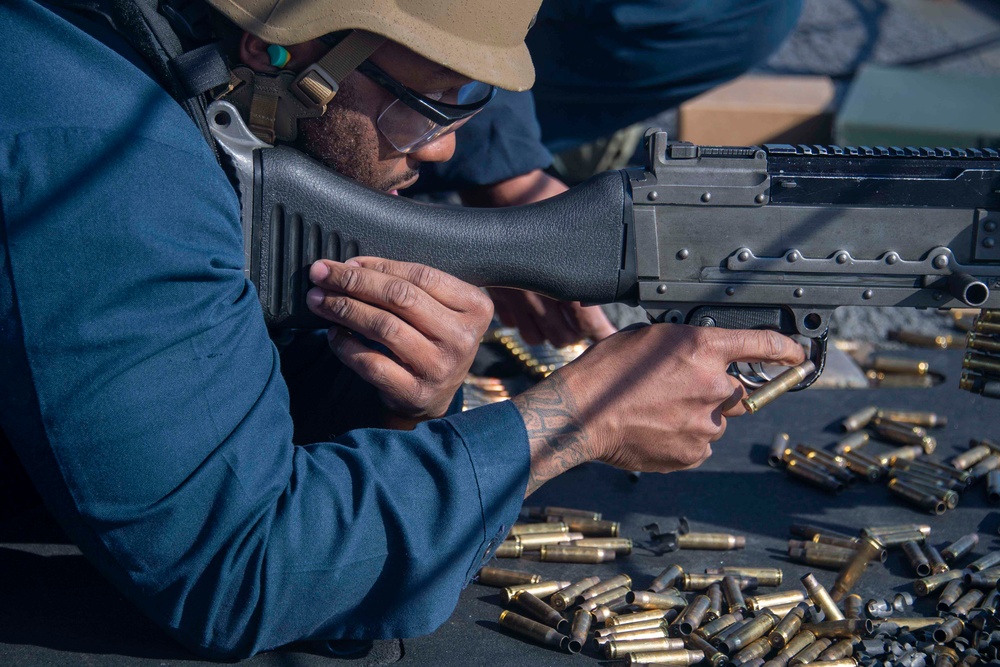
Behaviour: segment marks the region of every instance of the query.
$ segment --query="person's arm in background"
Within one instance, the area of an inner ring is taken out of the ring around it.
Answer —
[[[500,90],[492,103],[459,130],[455,156],[449,162],[424,165],[415,191],[433,191],[445,188],[458,190],[465,205],[479,207],[499,207],[524,205],[559,195],[568,189],[564,183],[544,171],[552,162],[552,155],[543,147],[531,93],[516,93]],[[497,316],[504,325],[518,327],[527,344],[540,344],[546,340],[559,347],[589,339],[597,341],[617,331],[599,306],[583,306],[578,302],[559,302],[534,293],[511,289],[495,288],[489,290]]]

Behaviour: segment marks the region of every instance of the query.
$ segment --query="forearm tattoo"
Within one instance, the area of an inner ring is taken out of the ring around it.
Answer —
[[[528,433],[531,456],[530,476],[526,494],[530,494],[548,480],[574,467],[591,459],[587,432],[581,428],[580,419],[573,397],[564,380],[556,373],[530,391],[515,397],[513,401],[523,417]]]

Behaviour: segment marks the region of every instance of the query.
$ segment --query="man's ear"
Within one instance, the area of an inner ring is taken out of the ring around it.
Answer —
[[[256,36],[244,31],[240,40],[239,51],[240,62],[257,72],[275,72],[279,69],[271,65],[270,57],[267,51],[268,43]]]

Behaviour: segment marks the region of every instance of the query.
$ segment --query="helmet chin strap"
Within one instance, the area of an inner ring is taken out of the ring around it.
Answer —
[[[275,141],[290,142],[296,140],[298,120],[302,118],[314,118],[322,115],[339,90],[340,82],[370,56],[385,42],[386,38],[370,33],[354,30],[330,49],[321,59],[305,68],[301,73],[285,72],[270,74],[255,72],[244,65],[233,69],[233,89],[223,96],[237,108],[256,137],[272,145]]]

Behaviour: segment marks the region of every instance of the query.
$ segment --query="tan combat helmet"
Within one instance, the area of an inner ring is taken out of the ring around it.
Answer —
[[[514,91],[528,90],[534,82],[534,70],[524,39],[542,0],[206,0],[215,8],[244,30],[274,44],[287,45],[301,43],[330,33],[352,29],[373,33],[403,45],[428,59],[473,79]]]

